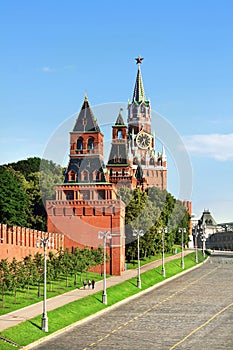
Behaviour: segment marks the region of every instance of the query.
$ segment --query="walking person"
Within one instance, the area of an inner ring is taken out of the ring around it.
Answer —
[[[91,285],[91,281],[89,279],[88,281],[88,289],[90,289]]]
[[[87,283],[85,279],[83,282],[84,289],[86,289],[86,288]]]
[[[95,280],[93,278],[92,283],[92,289],[94,289],[95,285]]]

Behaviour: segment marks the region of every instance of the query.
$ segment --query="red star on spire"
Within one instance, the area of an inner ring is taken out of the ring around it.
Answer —
[[[141,64],[143,59],[145,59],[139,56],[136,58],[135,57],[136,63],[137,64]]]

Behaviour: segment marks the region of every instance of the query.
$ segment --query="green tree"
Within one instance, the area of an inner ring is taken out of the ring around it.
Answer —
[[[73,262],[71,254],[68,248],[66,248],[65,251],[62,252],[62,257],[61,255],[60,263],[62,267],[62,270],[65,276],[66,282],[66,287],[68,287],[68,278],[72,271],[72,262]]]
[[[40,170],[40,166],[41,160],[39,157],[31,157],[26,160],[21,160],[17,162],[7,164],[5,166],[13,168],[15,171],[19,172],[24,176],[26,180],[28,180],[28,176],[32,173],[37,172]]]
[[[50,286],[50,292],[52,292],[53,288],[53,280],[55,280],[56,276],[55,272],[56,262],[57,259],[54,253],[50,251],[49,251],[47,263],[47,276]]]
[[[27,226],[28,209],[29,203],[28,198],[26,192],[26,180],[22,175],[11,168],[0,166],[0,175],[1,179],[0,186],[0,222],[10,225],[23,226]]]
[[[6,307],[5,306],[5,293],[10,289],[10,285],[11,281],[10,274],[9,264],[7,259],[2,259],[0,262],[0,284],[2,300],[2,308]]]
[[[41,198],[44,203],[44,205],[46,200],[53,199],[55,195],[55,191],[54,189],[56,184],[58,184],[63,183],[64,179],[64,168],[63,168],[59,165],[55,164],[54,162],[43,159],[41,160],[40,169],[40,180]]]
[[[27,290],[28,298],[30,298],[30,286],[31,286],[35,283],[36,273],[36,266],[33,260],[32,255],[28,255],[23,259],[24,265],[24,272],[26,279]]]
[[[13,259],[9,266],[10,270],[11,278],[11,282],[10,286],[14,296],[14,301],[15,305],[16,303],[17,292],[19,288],[24,286],[26,281],[26,278],[24,272],[25,271],[24,266],[22,261],[17,261],[14,257]]]
[[[187,242],[188,236],[189,216],[182,203],[174,198],[169,192],[153,187],[144,192],[137,189],[132,192],[124,188],[121,193],[123,200],[128,201],[126,204],[126,214],[125,218],[126,228],[126,259],[129,261],[136,258],[137,254],[137,244],[136,240],[133,236],[133,230],[144,230],[144,236],[140,238],[140,255],[145,257],[153,255],[162,251],[162,236],[160,230],[163,226],[168,228],[168,232],[164,235],[165,251],[171,251],[174,244],[180,240],[178,229],[180,226],[187,228],[187,233],[185,237],[185,242]]]
[[[36,157],[19,161],[15,163],[11,163],[0,167],[0,174],[1,178],[0,189],[0,218],[1,222],[11,225],[30,227],[40,230],[46,231],[47,227],[47,216],[44,205],[46,200],[54,198],[55,191],[54,188],[55,184],[63,182],[63,173],[64,169],[60,166],[51,161],[50,161]]]
[[[43,271],[44,261],[43,257],[41,253],[38,252],[34,255],[33,260],[36,267],[35,274],[35,280],[37,283],[38,290],[37,292],[37,296],[40,297],[41,295],[41,284],[43,280]]]
[[[73,254],[72,255],[72,271],[74,275],[74,286],[78,285],[77,284],[77,276],[80,271],[80,259],[81,261],[80,254],[80,250],[77,246],[74,250]]]
[[[40,173],[38,172],[34,172],[36,173],[32,173],[28,174],[27,186],[27,190],[26,192],[28,197],[29,203],[29,207],[30,209],[28,217],[28,226],[38,230],[45,231],[46,231],[47,227],[47,214],[42,200],[39,181],[40,179]]]

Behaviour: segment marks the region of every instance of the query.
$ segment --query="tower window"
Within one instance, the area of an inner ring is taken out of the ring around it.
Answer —
[[[103,190],[99,190],[98,192],[97,190],[98,196],[98,200],[102,200],[105,199],[105,191]]]
[[[150,165],[154,165],[154,159],[152,157],[150,160]]]
[[[83,148],[83,138],[80,137],[77,141],[77,150],[82,150]]]
[[[90,191],[80,191],[80,193],[82,197],[83,200],[89,200],[90,198]]]
[[[81,179],[83,181],[88,182],[89,180],[89,172],[87,170],[83,170],[82,172]]]
[[[122,139],[122,131],[120,128],[117,132],[117,137],[118,139]]]
[[[66,196],[66,200],[73,200],[74,198],[74,192],[72,191],[67,191],[65,192]]]
[[[72,170],[70,173],[69,171],[68,179],[69,177],[69,181],[75,181],[76,179],[76,175]]]
[[[100,181],[101,177],[101,175],[99,171],[97,170],[93,172],[93,179],[96,181]]]
[[[93,150],[94,148],[94,138],[92,137],[91,136],[88,140],[88,150]]]
[[[146,158],[142,158],[141,161],[141,165],[145,165],[146,164],[145,159]]]

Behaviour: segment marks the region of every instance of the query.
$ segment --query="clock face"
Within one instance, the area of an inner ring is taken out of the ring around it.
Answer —
[[[143,149],[146,149],[150,147],[151,143],[151,136],[148,134],[144,132],[143,133],[139,133],[136,138],[136,142],[138,146],[139,147]]]

